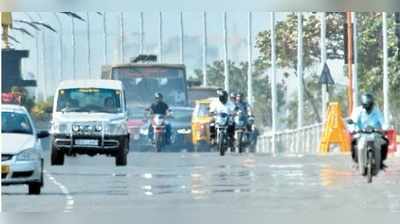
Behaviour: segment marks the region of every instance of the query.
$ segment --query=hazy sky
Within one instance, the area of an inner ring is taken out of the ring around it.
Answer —
[[[62,26],[60,27],[53,12],[33,12],[25,13],[19,12],[13,14],[15,20],[36,20],[46,22],[56,29],[58,33],[45,32],[44,42],[46,50],[44,56],[42,51],[43,43],[43,35],[40,31],[37,35],[33,29],[29,29],[37,38],[39,46],[39,74],[43,74],[43,63],[46,63],[46,83],[49,87],[49,91],[53,91],[61,78],[59,74],[60,68],[60,35],[62,29],[64,79],[72,78],[72,32],[71,19],[63,14],[57,13],[62,22]],[[101,67],[104,63],[104,46],[103,17],[95,12],[90,12],[91,62],[92,73],[89,77],[88,68],[88,56],[87,23],[75,19],[76,37],[77,78],[95,78],[100,77]],[[188,74],[191,75],[195,69],[200,69],[202,64],[202,35],[203,29],[202,12],[184,12],[185,53],[185,62]],[[248,12],[234,12],[228,12],[228,26],[229,58],[236,62],[247,61]],[[179,63],[179,13],[175,11],[164,11],[163,16],[163,40],[165,63]],[[223,60],[223,12],[216,12],[212,11],[207,13],[208,51],[208,62],[210,63],[215,60]],[[108,63],[120,63],[120,12],[106,12],[108,41],[107,47],[108,53]],[[124,12],[126,57],[125,62],[139,53],[139,24],[140,12]],[[159,27],[159,11],[144,11],[144,52],[150,54],[158,54]],[[22,43],[14,46],[21,49],[29,49],[31,56],[23,61],[23,74],[36,74],[37,63],[36,39],[14,31],[13,35]],[[253,12],[253,48],[254,60],[260,52],[254,47],[257,33],[270,28],[270,13],[264,12]],[[331,63],[333,69],[338,77],[342,76],[341,63]],[[283,19],[287,13],[277,13],[277,20]],[[86,12],[77,12],[80,16],[86,19]],[[39,85],[43,86],[45,83],[43,79],[39,79]],[[17,23],[15,27],[27,27]]]

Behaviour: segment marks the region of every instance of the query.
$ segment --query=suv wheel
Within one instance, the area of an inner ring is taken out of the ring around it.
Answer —
[[[120,147],[118,152],[115,157],[115,160],[116,166],[126,166],[127,164],[127,160],[128,144],[126,139],[123,145],[122,143],[122,147]]]
[[[60,165],[64,165],[64,157],[65,157],[64,153],[59,150],[54,146],[52,146],[51,153],[51,165],[55,166]]]

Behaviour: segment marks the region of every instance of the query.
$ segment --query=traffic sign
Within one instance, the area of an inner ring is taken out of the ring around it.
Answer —
[[[327,64],[325,62],[320,78],[319,83],[321,84],[330,85],[334,85],[335,83],[333,79],[329,68]]]

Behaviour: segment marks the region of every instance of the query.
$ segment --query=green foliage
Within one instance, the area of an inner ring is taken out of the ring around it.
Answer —
[[[256,64],[253,73],[253,88],[255,101],[254,112],[259,126],[271,125],[271,92],[269,78],[263,70],[259,70],[260,66]],[[230,61],[229,63],[230,81],[230,88],[236,92],[241,92],[247,96],[247,76],[248,62],[242,62],[238,64]],[[212,64],[207,66],[208,84],[211,86],[224,87],[224,65],[223,61],[214,61]],[[285,104],[285,97],[283,97],[286,90],[286,86],[283,82],[278,84],[278,105],[280,109]],[[202,80],[203,75],[201,70],[195,70],[196,80]]]
[[[51,97],[50,96],[47,100],[38,102],[34,105],[31,111],[31,113],[34,119],[37,120],[48,120],[50,117],[50,113],[48,113],[52,110],[53,104],[53,98]]]
[[[382,89],[383,85],[383,78],[382,23],[382,13],[357,13],[358,21],[358,76],[360,92],[368,91],[375,94],[380,105],[382,105],[383,97]],[[319,17],[312,13],[305,13],[303,21],[304,66],[305,74],[305,123],[315,123],[320,116],[319,111],[321,101],[320,97],[321,93],[321,88],[318,84],[317,76],[313,72],[312,67],[320,63],[320,26]],[[276,36],[277,62],[279,67],[286,70],[285,77],[296,75],[297,55],[297,15],[293,13],[287,16],[284,20],[280,21],[276,24]],[[400,126],[400,91],[398,90],[400,86],[400,63],[395,34],[394,14],[388,14],[389,67],[390,89],[390,107],[394,122]],[[344,46],[343,35],[345,19],[345,13],[327,13],[327,53],[328,59],[343,59],[344,53]],[[270,45],[271,34],[269,30],[261,32],[257,35],[256,45],[261,54],[257,61],[262,70],[270,67],[271,50]],[[297,114],[297,96],[291,96],[288,105],[288,124],[292,127],[296,126]],[[347,106],[346,93],[346,89],[335,86],[331,95],[331,101],[338,100],[342,105],[342,110]]]

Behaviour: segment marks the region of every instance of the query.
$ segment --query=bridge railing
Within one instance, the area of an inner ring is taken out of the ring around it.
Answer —
[[[316,124],[302,127],[301,129],[285,130],[276,132],[275,135],[271,132],[266,132],[259,136],[258,138],[256,150],[257,153],[280,154],[315,154],[319,152],[320,140],[322,132],[323,126],[322,122],[321,124]],[[274,139],[275,141],[275,148],[274,145]]]

